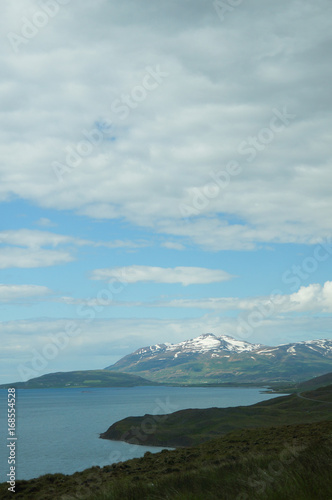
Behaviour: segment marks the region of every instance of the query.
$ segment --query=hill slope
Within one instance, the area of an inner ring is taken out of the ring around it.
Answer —
[[[159,344],[142,348],[126,356],[105,369],[138,374],[153,380],[166,383],[197,384],[245,383],[260,383],[258,384],[297,382],[313,377],[322,375],[331,370],[332,362],[332,340],[316,340],[270,347],[236,340],[228,336],[222,336],[218,337],[212,334],[205,334],[196,338],[177,344]]]
[[[312,378],[312,379],[301,382],[294,384],[273,384],[275,383],[270,384],[270,388],[275,393],[296,393],[313,390],[327,386],[332,384],[332,371],[323,375]]]
[[[105,370],[88,370],[86,371],[58,372],[44,375],[30,380],[26,382],[19,382],[0,386],[3,389],[10,387],[29,389],[52,388],[73,388],[78,387],[82,388],[103,387],[129,387],[147,385],[155,385],[155,383],[134,374],[119,373],[112,372]]]
[[[279,397],[249,406],[222,408],[194,409],[181,410],[170,414],[161,416],[145,415],[141,417],[128,417],[110,426],[108,430],[99,436],[104,439],[121,440],[136,444],[158,446],[188,446],[195,445],[237,429],[246,428],[264,427],[274,425],[278,426],[286,424],[309,423],[324,420],[332,420],[332,384],[311,392]]]

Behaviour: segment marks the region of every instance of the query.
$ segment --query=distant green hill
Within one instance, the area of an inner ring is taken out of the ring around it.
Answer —
[[[11,387],[27,389],[58,388],[75,388],[118,387],[132,387],[137,386],[158,385],[155,383],[136,375],[117,372],[112,372],[105,370],[88,370],[86,371],[59,372],[43,375],[25,382],[18,382],[10,384],[1,385],[0,388],[5,389]]]
[[[291,393],[296,392],[301,392],[313,390],[327,386],[332,384],[332,372],[323,375],[312,378],[303,382],[298,383],[294,384],[270,384],[270,386],[274,392],[284,392],[282,393],[289,392]]]
[[[331,372],[324,375],[310,379],[297,385],[298,390],[303,391],[312,390],[324,387],[332,384],[332,372]]]
[[[132,443],[156,446],[189,446],[196,445],[216,437],[238,429],[277,426],[288,424],[310,423],[322,420],[332,420],[332,385],[312,391],[280,397],[248,406],[244,406],[224,408],[190,409],[178,411],[161,417],[150,415],[146,415],[139,417],[128,417],[113,424],[106,432],[102,433],[100,437],[105,439],[126,441]],[[148,432],[143,431],[148,428]]]

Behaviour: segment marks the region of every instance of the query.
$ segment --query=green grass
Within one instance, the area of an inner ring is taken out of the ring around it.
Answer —
[[[162,499],[195,500],[278,500],[286,499],[307,500],[332,500],[332,476],[329,469],[331,465],[331,451],[324,443],[318,452],[316,446],[309,447],[293,462],[289,465],[281,461],[279,455],[270,455],[262,457],[253,457],[228,465],[203,468],[199,471],[174,474],[170,477],[158,480],[152,483],[140,482],[134,485],[129,481],[118,481],[102,494],[86,497],[97,500],[153,500]]]

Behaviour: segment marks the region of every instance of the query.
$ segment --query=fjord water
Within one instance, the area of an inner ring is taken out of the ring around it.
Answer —
[[[115,462],[141,456],[147,451],[157,452],[163,448],[135,446],[125,443],[99,439],[99,434],[105,431],[113,423],[128,416],[138,416],[146,414],[163,414],[187,408],[226,407],[252,404],[275,397],[275,395],[263,393],[261,388],[180,387],[154,387],[76,389],[52,389],[18,390],[16,407],[17,427],[17,446],[16,479],[31,479],[47,473],[57,473],[70,474],[96,465],[101,467]],[[0,405],[1,409],[0,420],[1,435],[0,452],[0,482],[6,482],[9,469],[7,462],[8,453],[7,442],[7,390],[0,390]]]

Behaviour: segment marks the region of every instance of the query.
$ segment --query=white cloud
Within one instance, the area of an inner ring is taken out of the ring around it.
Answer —
[[[98,247],[102,246],[108,248],[132,248],[132,249],[145,247],[151,245],[151,243],[147,241],[135,241],[137,242],[132,241],[114,240],[116,241],[106,242],[96,242],[92,243],[92,241],[90,244],[96,247]]]
[[[18,248],[9,247],[0,249],[0,269],[15,268],[30,268],[47,267],[67,263],[74,260],[73,256],[69,253],[64,251],[51,250],[36,248]]]
[[[310,312],[308,311],[327,313],[332,313],[332,281],[326,281],[323,286],[319,284],[312,284],[306,287],[302,286],[299,291],[289,296],[289,302],[286,306],[292,311]]]
[[[36,222],[37,225],[44,227],[54,227],[58,224],[53,223],[50,219],[42,217],[37,221]]]
[[[91,278],[95,280],[102,280],[107,281],[119,277],[127,283],[149,282],[160,283],[180,283],[185,286],[195,284],[204,284],[215,283],[230,280],[233,276],[226,272],[221,270],[193,267],[182,267],[168,268],[135,265],[129,266],[104,269],[97,269],[92,272]]]
[[[174,242],[168,241],[170,242],[165,242],[160,246],[173,250],[180,250],[180,251],[185,249],[185,246],[180,243]]]
[[[0,244],[4,245],[0,250],[0,268],[30,268],[45,267],[68,263],[74,260],[73,248],[84,246],[115,248],[135,248],[148,245],[147,242],[140,241],[136,242],[119,240],[102,242],[91,241],[45,231],[24,229],[18,230],[10,230],[0,232]],[[61,247],[65,248],[53,250],[45,247]]]
[[[34,230],[23,229],[19,230],[11,230],[0,232],[0,243],[5,246],[0,247],[0,268],[4,269],[9,268],[32,268],[45,267],[68,263],[74,260],[72,252],[64,249],[57,250],[42,247],[56,247],[72,243],[79,245],[88,244],[83,240],[75,239],[75,238],[44,231]]]
[[[18,230],[9,230],[0,232],[0,243],[30,248],[39,248],[45,246],[50,246],[55,247],[66,244],[73,243],[80,246],[90,244],[87,240],[83,240],[69,236],[62,235],[45,231],[24,229]]]
[[[38,298],[47,297],[52,291],[48,288],[43,286],[31,285],[8,285],[0,284],[0,302],[13,302],[30,299],[34,299]]]

